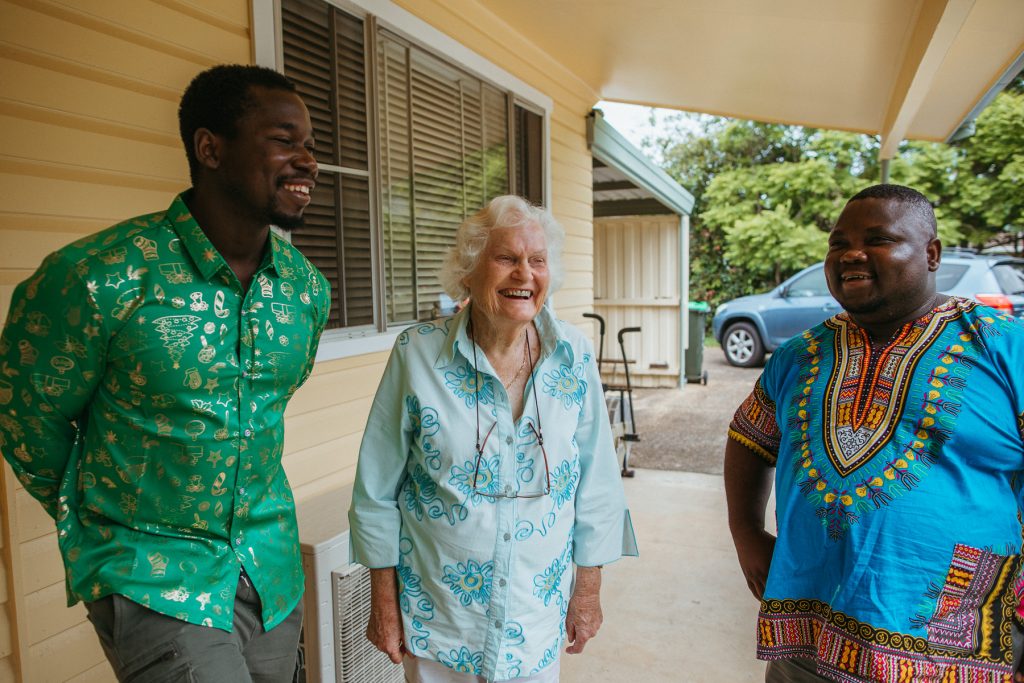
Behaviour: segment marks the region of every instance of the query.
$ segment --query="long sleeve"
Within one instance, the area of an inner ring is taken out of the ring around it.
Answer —
[[[399,536],[401,527],[398,494],[406,475],[406,463],[412,440],[405,416],[403,390],[406,368],[400,340],[393,350],[376,394],[362,439],[349,517],[354,560],[370,568],[383,568],[397,565],[399,558]]]
[[[46,259],[35,274],[16,288],[12,298],[12,306],[0,341],[0,449],[27,491],[41,502],[51,517],[58,518],[59,491],[81,424],[80,419],[102,378],[107,339],[103,316],[98,310],[87,283],[80,278],[74,266],[56,252]]]
[[[583,400],[582,412],[575,437],[579,448],[580,460],[580,480],[575,503],[576,514],[573,536],[573,559],[578,566],[595,566],[611,562],[623,555],[637,555],[636,542],[625,500],[600,378],[593,352],[588,343],[584,368],[587,390]]]

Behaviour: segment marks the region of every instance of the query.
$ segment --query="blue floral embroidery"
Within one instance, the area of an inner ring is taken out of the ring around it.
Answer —
[[[436,435],[441,428],[436,409],[429,407],[421,407],[418,397],[414,396],[406,396],[406,408],[410,421],[413,439],[420,439],[421,446],[424,456],[424,460],[431,469],[436,470],[440,468],[441,454],[429,437]]]
[[[522,660],[516,657],[510,652],[506,652],[505,659],[506,668],[505,673],[506,678],[512,679],[521,677],[521,672]]]
[[[583,363],[579,363],[571,368],[565,364],[543,376],[545,393],[561,400],[564,408],[569,409],[574,403],[582,407],[582,400],[587,390],[587,383],[584,377]]]
[[[541,574],[534,576],[534,595],[543,600],[544,606],[549,606],[552,598],[561,603],[562,597],[560,587],[564,572],[566,568],[562,556],[558,556]]]
[[[505,638],[509,646],[517,646],[522,645],[525,641],[522,625],[517,622],[512,621],[506,622],[505,633]]]
[[[406,508],[414,513],[417,519],[422,521],[424,517],[424,512],[427,506],[437,499],[436,490],[436,484],[425,471],[421,465],[417,464],[406,485],[405,496]]]
[[[560,642],[555,644],[555,646],[546,650],[542,658],[538,663],[531,671],[531,675],[537,674],[542,670],[555,661],[557,652],[559,648]]]
[[[429,643],[430,633],[425,624],[433,619],[434,603],[428,594],[423,590],[421,577],[413,572],[408,559],[413,547],[412,541],[407,537],[401,537],[399,545],[399,560],[396,570],[399,582],[399,605],[403,613],[409,616],[410,627],[407,631],[408,640],[413,654],[426,651]]]
[[[476,471],[476,458],[466,460],[462,466],[454,465],[451,470],[449,482],[457,487],[459,491],[468,496],[470,501],[475,504],[484,501],[495,502],[494,498],[480,495],[480,492],[498,494],[499,484],[496,474],[499,467],[499,460],[498,456],[480,458],[479,471]],[[473,491],[473,480],[476,475],[476,492]]]
[[[418,334],[422,335],[426,335],[436,331],[439,331],[447,334],[451,318],[443,320],[443,327],[440,327],[432,322],[425,323],[403,330],[398,337],[398,341],[401,346],[408,345],[410,338],[410,329],[415,329]]]
[[[489,601],[491,589],[493,572],[493,562],[489,561],[480,564],[472,560],[467,560],[466,564],[460,563],[454,566],[448,564],[443,568],[444,574],[442,579],[443,583],[450,586],[452,591],[459,600],[463,606],[468,606],[474,601],[485,604]]]
[[[450,525],[454,526],[459,521],[466,520],[467,510],[463,504],[454,504],[448,510],[437,494],[437,485],[422,466],[417,464],[404,486],[406,508],[414,513],[418,521],[422,521],[425,514],[432,519],[446,518]]]
[[[458,650],[452,649],[449,653],[439,652],[438,657],[439,661],[447,667],[459,672],[468,674],[479,675],[483,660],[483,652],[471,652],[467,647],[463,646]]]
[[[488,381],[483,374],[474,371],[472,367],[467,364],[454,370],[445,373],[446,386],[458,397],[463,399],[467,407],[474,407],[477,401],[482,405],[489,405],[494,403],[494,392],[492,384]]]
[[[551,495],[555,504],[560,510],[564,504],[573,498],[579,476],[578,472],[574,466],[576,462],[571,463],[567,461],[563,461],[561,465],[551,471]]]
[[[516,475],[519,481],[523,483],[528,483],[533,480],[535,473],[535,457],[527,458],[525,450],[517,450],[516,455]],[[537,443],[537,438],[535,432],[536,427],[533,424],[534,421],[532,417],[524,417],[521,425],[517,433],[520,446],[528,446]],[[538,447],[536,456],[542,457]]]

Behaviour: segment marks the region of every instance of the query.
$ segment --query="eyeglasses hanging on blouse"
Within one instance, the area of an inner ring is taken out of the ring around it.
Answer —
[[[474,494],[490,498],[540,498],[550,494],[551,486],[549,465],[544,443],[539,406],[539,402],[537,397],[532,355],[529,344],[529,327],[524,333],[525,351],[529,362],[531,391],[535,405],[537,425],[535,428],[532,422],[528,422],[528,426],[535,436],[543,458],[545,473],[545,484],[542,491],[531,493],[522,493],[515,491],[493,493],[485,489],[490,486],[491,482],[483,489],[478,488],[478,481],[483,452],[487,442],[497,423],[496,421],[486,433],[482,443],[480,437],[480,417],[479,400],[475,401],[476,415],[476,460],[472,484],[472,490]],[[468,324],[473,349],[474,373],[474,378],[479,378],[477,347],[472,329],[472,320]]]

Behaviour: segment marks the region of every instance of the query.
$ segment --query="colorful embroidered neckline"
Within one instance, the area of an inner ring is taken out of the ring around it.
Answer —
[[[953,299],[921,317],[904,325],[884,347],[874,349],[867,331],[842,314],[827,321],[826,326],[835,332],[837,339],[834,345],[834,371],[828,379],[825,390],[823,430],[824,449],[836,472],[845,477],[870,460],[889,442],[902,415],[916,368],[922,356],[941,333],[947,322],[960,316],[962,312]]]

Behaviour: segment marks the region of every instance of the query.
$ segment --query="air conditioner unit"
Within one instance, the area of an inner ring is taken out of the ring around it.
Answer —
[[[405,679],[403,667],[395,664],[385,655],[376,649],[364,636],[371,603],[370,572],[366,567],[351,563],[347,568],[332,572],[332,576],[335,616],[335,673],[337,683],[403,683]]]
[[[305,574],[304,624],[300,646],[300,667],[295,683],[402,683],[404,676],[402,665],[395,665],[364,638],[370,611],[370,592],[369,569],[350,562],[347,513],[351,499],[351,486],[300,502],[297,506],[303,569]]]

